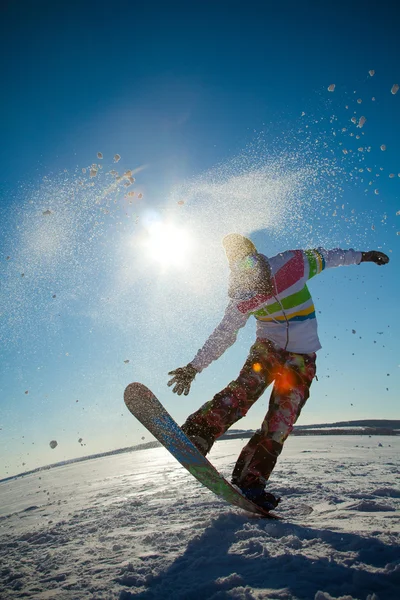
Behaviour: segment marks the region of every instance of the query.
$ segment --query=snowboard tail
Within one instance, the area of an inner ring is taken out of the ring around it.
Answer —
[[[222,476],[208,460],[201,453],[185,434],[174,420],[168,413],[156,397],[147,387],[140,383],[130,383],[124,391],[124,400],[128,409],[169,452],[202,484],[227,502],[248,511],[270,519],[280,519],[277,515],[266,511],[246,498]]]

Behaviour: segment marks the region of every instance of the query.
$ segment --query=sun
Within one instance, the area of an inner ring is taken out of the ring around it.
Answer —
[[[144,245],[148,254],[149,258],[158,262],[165,267],[184,267],[187,263],[193,247],[193,243],[190,235],[188,231],[171,223],[156,222],[150,225],[147,232],[148,234]]]

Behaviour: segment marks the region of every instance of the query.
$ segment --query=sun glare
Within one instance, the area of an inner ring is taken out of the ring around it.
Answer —
[[[145,244],[149,257],[165,266],[183,267],[187,262],[193,246],[189,233],[183,229],[170,223],[157,222],[152,224],[148,230],[148,237]]]

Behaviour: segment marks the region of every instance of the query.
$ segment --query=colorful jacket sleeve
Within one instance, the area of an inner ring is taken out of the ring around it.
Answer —
[[[324,270],[328,268],[332,268],[341,266],[356,265],[360,264],[362,257],[362,253],[352,249],[346,250],[338,249],[327,250],[320,247],[319,248],[307,250],[304,251],[304,262],[306,279],[310,279]]]
[[[190,364],[199,372],[206,368],[212,362],[220,357],[235,341],[237,337],[238,330],[244,326],[248,319],[249,315],[241,313],[237,308],[236,302],[232,300],[229,302],[222,320],[209,337],[201,349],[197,353],[195,357]]]

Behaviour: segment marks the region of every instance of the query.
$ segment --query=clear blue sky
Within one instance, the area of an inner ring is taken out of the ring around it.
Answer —
[[[391,2],[358,3],[310,2],[246,2],[141,3],[92,1],[2,3],[0,41],[2,55],[0,228],[1,290],[0,477],[57,461],[134,444],[150,438],[125,409],[122,398],[125,385],[137,379],[152,388],[179,422],[238,375],[254,337],[255,325],[250,320],[234,347],[196,379],[189,398],[178,398],[167,387],[168,371],[189,362],[222,316],[226,300],[227,269],[219,239],[231,230],[246,233],[267,256],[285,249],[319,246],[385,250],[392,260],[388,266],[363,265],[324,273],[309,284],[317,307],[322,348],[318,355],[318,377],[299,423],[398,417],[399,381],[398,320],[400,217],[400,93],[391,93],[392,85],[400,84],[398,18]],[[236,427],[256,429],[266,411],[267,393]],[[144,244],[154,225],[173,228],[163,250]],[[182,235],[189,239],[192,247],[172,252],[166,248]],[[132,169],[136,182],[114,180],[113,168],[121,175]],[[362,115],[368,120],[358,128]]]

